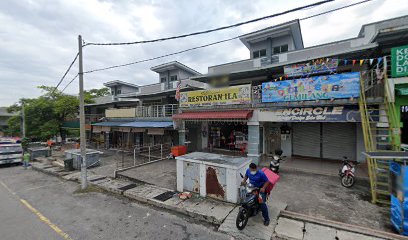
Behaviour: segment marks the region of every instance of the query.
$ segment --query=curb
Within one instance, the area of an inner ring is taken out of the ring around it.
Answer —
[[[190,211],[182,207],[183,200],[182,200],[174,205],[166,204],[158,200],[154,200],[153,198],[145,198],[138,196],[133,195],[128,193],[127,190],[123,191],[117,189],[115,190],[111,188],[102,186],[104,182],[105,183],[116,180],[106,177],[105,179],[94,182],[89,181],[89,184],[99,188],[107,192],[117,195],[123,196],[129,199],[134,200],[141,203],[147,204],[164,209],[182,214],[186,216],[191,217],[197,220],[201,220],[214,225],[218,226],[222,224],[228,215],[221,219],[222,220],[218,219],[213,216],[204,215],[194,211]],[[78,183],[79,179],[67,179],[63,178],[63,176],[75,173],[77,172],[67,172],[61,171],[67,174],[61,174],[57,171],[47,171],[47,169],[53,169],[56,167],[51,166],[44,169],[36,164],[32,164],[32,169],[36,171],[41,172],[48,175],[58,177],[66,181],[72,181]],[[154,186],[154,185],[138,182],[136,187],[139,186]],[[229,213],[235,208],[234,207]]]

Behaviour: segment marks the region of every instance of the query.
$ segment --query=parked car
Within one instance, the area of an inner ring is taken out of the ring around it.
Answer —
[[[12,139],[0,139],[0,165],[4,164],[15,163],[20,163],[22,162],[23,150],[21,143]]]

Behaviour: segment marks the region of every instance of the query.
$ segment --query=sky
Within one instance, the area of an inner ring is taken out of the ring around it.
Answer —
[[[33,98],[42,94],[37,85],[55,86],[58,82],[78,51],[78,35],[81,34],[85,42],[123,42],[145,40],[177,35],[224,26],[268,15],[315,2],[320,0],[301,1],[297,0],[258,0],[254,1],[240,0],[172,0],[151,1],[141,0],[1,0],[0,8],[0,106],[7,106],[16,102],[21,98]],[[88,46],[83,49],[84,71],[146,59],[237,36],[291,20],[305,17],[356,2],[361,0],[337,0],[320,6],[235,28],[203,35],[149,44],[121,46]],[[408,11],[408,2],[404,0],[374,0],[370,2],[321,16],[301,21],[301,29],[305,47],[356,37],[362,25],[369,23],[406,15]],[[85,89],[102,88],[105,81],[120,80],[139,85],[159,83],[159,75],[149,69],[153,66],[176,60],[202,73],[207,73],[208,66],[248,59],[249,51],[238,39],[213,46],[149,62],[101,72],[85,74],[84,79]],[[79,70],[76,63],[59,88],[61,91]],[[78,80],[76,80],[64,91],[69,94],[78,95]]]

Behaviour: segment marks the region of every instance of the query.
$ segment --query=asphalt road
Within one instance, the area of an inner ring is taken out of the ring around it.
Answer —
[[[37,240],[70,239],[77,240],[84,239],[88,240],[95,239],[220,239],[231,239],[229,236],[216,232],[213,226],[196,223],[189,218],[173,214],[160,209],[130,201],[130,200],[105,193],[96,192],[82,193],[75,193],[79,186],[77,183],[64,181],[56,177],[50,176],[31,170],[25,170],[19,166],[0,167],[0,239],[9,240]]]

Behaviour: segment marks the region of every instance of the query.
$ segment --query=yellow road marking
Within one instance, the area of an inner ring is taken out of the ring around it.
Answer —
[[[45,223],[50,227],[58,234],[64,238],[66,240],[72,240],[72,238],[66,233],[62,231],[59,227],[54,224],[47,218],[43,215],[37,210],[29,204],[26,200],[22,199],[19,200],[30,210],[35,214],[37,215],[39,219]]]
[[[31,211],[35,214],[36,214],[39,219],[45,223],[51,228],[58,234],[64,238],[62,239],[69,240],[73,240],[68,234],[62,231],[59,227],[54,224],[47,218],[43,215],[36,209],[27,202],[26,200],[19,198],[20,202],[24,205]],[[10,189],[4,182],[0,181],[0,184],[8,191],[12,194],[17,196],[17,194]]]
[[[11,193],[11,194],[16,195],[16,193],[11,190],[3,181],[0,181],[0,183],[5,189]]]

